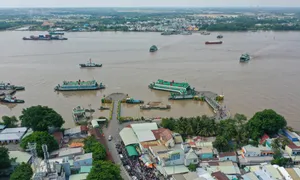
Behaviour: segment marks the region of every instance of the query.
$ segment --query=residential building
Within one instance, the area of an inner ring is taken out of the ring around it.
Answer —
[[[290,144],[285,147],[285,151],[291,156],[296,156],[300,155],[300,145],[296,145],[295,143],[291,142]]]
[[[263,145],[267,139],[271,138],[265,133],[261,138],[259,144]]]
[[[69,157],[67,158],[71,159],[75,156],[79,155],[83,155],[84,153],[84,151],[82,147],[77,147],[79,148],[62,148],[58,150],[51,152],[50,155],[51,158],[60,157],[58,158]]]
[[[216,180],[229,180],[229,178],[223,173],[219,171],[217,172],[215,172],[211,174]]]
[[[247,173],[242,176],[243,180],[259,180],[254,172],[251,172]]]
[[[86,153],[88,154],[79,155],[75,156],[74,159],[73,164],[74,168],[80,168],[82,166],[91,166],[93,162],[92,153]]]
[[[290,140],[293,142],[299,141],[298,136],[297,138],[298,135],[296,133],[292,132],[288,131],[290,130],[284,129],[282,131],[285,136]]]
[[[88,134],[88,127],[83,125],[79,126],[76,126],[78,127],[68,129],[64,131],[64,135],[69,137],[70,138],[83,138],[87,136]]]
[[[190,149],[189,152],[186,153],[184,159],[184,164],[185,166],[189,166],[191,164],[198,164],[199,162],[199,161],[198,157],[192,149]]]
[[[222,161],[228,161],[237,162],[237,156],[235,152],[222,152],[224,153],[219,153],[219,160]]]
[[[226,175],[241,175],[241,173],[237,164],[230,161],[226,161],[222,162],[202,162],[200,163],[200,167],[201,167],[207,171],[213,173],[213,172],[217,172],[219,171],[225,174]]]
[[[248,145],[243,147],[240,155],[238,156],[240,164],[243,165],[254,165],[266,162],[271,162],[272,159],[273,161],[273,155],[274,153],[270,147],[267,147],[260,145],[257,147],[250,145]]]
[[[204,159],[209,159],[213,158],[214,152],[213,154],[213,149],[210,147],[205,147],[201,148],[192,148],[194,149],[196,154],[197,154],[199,158],[203,160]]]
[[[17,128],[5,128],[5,129],[1,131],[0,136],[0,142],[1,144],[10,143],[19,143],[23,136],[27,131],[27,128],[25,127],[19,127]]]
[[[162,128],[160,128],[156,130],[152,130],[153,133],[156,139],[157,140],[158,140],[164,145],[167,147],[174,147],[175,145],[175,141],[174,141],[172,132],[168,129]]]

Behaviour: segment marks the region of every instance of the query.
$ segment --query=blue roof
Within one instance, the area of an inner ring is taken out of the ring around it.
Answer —
[[[93,166],[81,166],[80,171],[80,173],[89,173],[91,171],[92,167]]]
[[[0,130],[2,130],[7,126],[4,125],[0,125]]]

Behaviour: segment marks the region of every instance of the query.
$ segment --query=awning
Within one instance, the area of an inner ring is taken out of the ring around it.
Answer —
[[[134,146],[130,145],[125,147],[127,152],[130,157],[133,156],[138,156],[138,152],[136,150]]]

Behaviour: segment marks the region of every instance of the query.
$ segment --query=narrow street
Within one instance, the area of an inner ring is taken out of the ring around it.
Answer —
[[[115,163],[120,165],[121,173],[122,178],[125,180],[131,180],[131,178],[128,173],[123,166],[118,153],[115,146],[116,142],[122,141],[120,140],[119,133],[120,129],[119,123],[117,119],[117,115],[118,101],[116,100],[115,99],[113,107],[114,105],[114,107],[112,115],[112,120],[110,120],[108,127],[103,129],[105,137],[106,142],[112,157]],[[113,138],[113,140],[112,141],[108,141],[108,137],[110,134]]]

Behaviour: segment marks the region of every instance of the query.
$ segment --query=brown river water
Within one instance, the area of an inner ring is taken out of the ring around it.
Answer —
[[[161,101],[172,106],[171,111],[140,111],[138,106],[127,105],[122,107],[122,116],[167,117],[194,116],[213,113],[206,103],[195,102],[191,100],[185,101],[168,101],[168,92],[152,91],[147,87],[149,83],[158,79],[181,81],[186,81],[198,90],[206,90],[224,94],[226,107],[230,109],[231,114],[242,113],[250,117],[256,112],[268,108],[274,109],[285,117],[290,125],[300,130],[299,110],[300,102],[300,79],[300,34],[296,32],[257,32],[235,33],[223,33],[223,45],[204,45],[205,40],[216,40],[217,32],[207,36],[196,34],[189,36],[162,36],[158,33],[131,33],[113,32],[79,33],[66,33],[67,41],[23,41],[21,37],[41,34],[41,32],[0,32],[0,81],[11,82],[12,84],[25,86],[27,90],[16,93],[17,98],[25,100],[25,104],[11,105],[0,104],[0,115],[20,115],[23,108],[39,104],[51,107],[63,116],[66,122],[64,127],[74,127],[71,112],[72,108],[79,105],[87,108],[90,103],[95,110],[101,106],[100,101],[103,95],[108,95],[115,92],[123,92],[136,99],[141,99],[145,101]],[[104,83],[108,87],[101,91],[77,92],[54,92],[53,87],[64,80],[92,80],[93,78]],[[95,63],[103,63],[103,68],[87,69],[80,69],[78,64],[86,62],[91,57]],[[239,56],[246,51],[253,57],[249,63],[239,64]],[[109,112],[97,110],[93,117],[108,116]],[[149,47],[154,44],[160,48],[156,53],[149,53]]]

